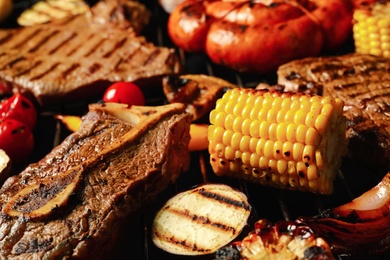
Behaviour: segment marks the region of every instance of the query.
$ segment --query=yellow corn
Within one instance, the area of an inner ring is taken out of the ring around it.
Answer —
[[[210,162],[216,175],[224,175],[243,178],[260,184],[269,185],[280,188],[295,189],[324,194],[331,194],[333,190],[333,182],[337,171],[341,165],[342,157],[346,152],[346,144],[345,135],[346,125],[342,110],[343,106],[342,100],[302,94],[284,93],[271,91],[237,88],[229,90],[218,100],[215,108],[210,114],[210,124],[208,131]],[[248,109],[257,113],[247,113]],[[240,113],[236,107],[240,107]]]
[[[379,56],[390,57],[390,2],[382,3],[378,2],[368,7],[362,7],[355,10],[353,18],[354,22],[353,31],[356,53],[369,54]]]

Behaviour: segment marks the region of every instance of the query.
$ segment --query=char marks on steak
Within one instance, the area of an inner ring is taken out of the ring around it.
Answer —
[[[278,70],[278,84],[285,85],[285,91],[298,91],[322,88],[323,94],[342,99],[345,104],[345,114],[347,118],[347,135],[349,143],[349,151],[351,155],[359,161],[364,163],[371,168],[377,169],[385,172],[390,169],[390,59],[381,57],[353,53],[339,56],[314,58],[308,58],[291,62],[281,66]]]
[[[190,158],[188,149],[189,135],[189,127],[193,117],[185,111],[184,105],[176,103],[157,107],[128,107],[118,104],[108,103],[90,105],[90,111],[84,117],[79,131],[72,134],[40,161],[30,165],[19,174],[11,177],[6,181],[0,191],[0,224],[1,228],[0,239],[0,258],[13,259],[37,259],[82,258],[101,259],[118,241],[114,238],[125,222],[139,209],[176,179],[180,172],[188,170]],[[61,197],[62,187],[76,182],[76,188],[65,199],[64,205],[57,202],[50,206],[48,212],[43,211],[44,206],[53,203],[52,199]],[[81,169],[80,178],[76,179],[72,173]],[[25,191],[37,184],[36,190]]]
[[[6,29],[0,30],[0,81],[8,92],[26,92],[32,94],[42,106],[51,106],[71,100],[81,100],[88,97],[101,95],[110,83],[120,81],[134,81],[142,84],[142,80],[152,79],[178,72],[180,65],[173,49],[156,46],[137,34],[145,24],[149,13],[142,4],[129,4],[129,0],[100,1],[87,13],[73,16],[47,23],[22,28]]]

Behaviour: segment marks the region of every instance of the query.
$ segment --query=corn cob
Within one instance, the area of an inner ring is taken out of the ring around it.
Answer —
[[[215,109],[210,112],[210,124],[208,131],[210,162],[216,175],[220,176],[224,175],[238,177],[261,184],[282,188],[314,192],[314,193],[329,194],[333,192],[333,182],[337,171],[341,165],[342,157],[346,152],[346,122],[343,113],[343,102],[339,99],[332,99],[328,97],[310,96],[305,94],[283,93],[273,91],[238,88],[229,90],[218,100]]]
[[[364,54],[370,54],[378,56],[390,57],[390,2],[382,3],[378,2],[368,7],[360,7],[355,10],[353,17],[354,22],[353,31],[353,35],[355,44],[356,52]]]

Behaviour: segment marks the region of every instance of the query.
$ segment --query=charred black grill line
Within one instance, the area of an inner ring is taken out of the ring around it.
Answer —
[[[49,68],[43,72],[31,78],[31,81],[37,80],[45,76],[51,72],[52,72],[61,64],[58,62],[56,63],[55,63]]]
[[[57,52],[65,45],[66,45],[66,43],[70,41],[77,36],[77,33],[76,32],[72,32],[72,34],[71,34],[56,46],[51,50],[47,53],[50,55],[52,55]]]
[[[41,39],[36,45],[29,50],[28,51],[29,53],[33,53],[37,51],[40,48],[47,42],[52,38],[59,33],[58,31],[54,31],[52,32],[46,36]]]

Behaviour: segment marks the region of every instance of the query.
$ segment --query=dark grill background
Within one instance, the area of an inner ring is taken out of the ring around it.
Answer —
[[[156,211],[160,209],[167,200],[175,194],[193,187],[198,184],[208,182],[214,182],[225,183],[241,190],[246,193],[253,208],[253,212],[248,227],[243,233],[247,234],[256,219],[265,218],[275,221],[286,219],[293,220],[300,216],[313,216],[325,209],[337,206],[350,201],[378,183],[384,174],[371,172],[346,158],[336,180],[334,193],[328,196],[292,191],[280,190],[256,185],[242,181],[216,177],[212,172],[208,160],[208,153],[205,151],[193,153],[189,172],[183,173],[177,182],[157,197],[153,203],[148,205],[141,214],[130,220],[121,239],[116,252],[112,252],[113,258],[122,259],[190,259],[194,257],[182,257],[169,254],[155,247],[150,238],[151,226]],[[36,142],[35,150],[30,162],[38,161],[54,147],[60,143],[69,133],[62,125],[53,118],[54,113],[81,115],[87,112],[87,104],[98,100],[87,100],[83,103],[69,104],[56,108],[52,111],[42,111],[41,115],[34,133]],[[255,87],[258,83],[263,82],[271,84],[275,83],[276,75],[261,76],[257,75],[244,75],[211,63],[206,56],[202,55],[184,53],[182,50],[176,49],[185,72],[193,74],[199,73],[217,76],[244,87]],[[168,36],[166,30],[166,21],[168,16],[158,4],[156,0],[143,0],[152,13],[151,22],[143,33],[149,41],[159,45],[175,48]],[[16,17],[25,9],[38,0],[15,0],[13,15],[0,27],[16,27]],[[146,101],[151,105],[165,103],[163,96],[153,96]],[[354,46],[351,39],[337,54],[352,51]],[[336,259],[367,259],[367,257],[358,257],[336,256]],[[369,257],[369,259],[390,259],[390,253],[375,257]],[[213,255],[194,258],[197,259],[212,259]],[[26,165],[16,166],[16,170],[22,170]]]

